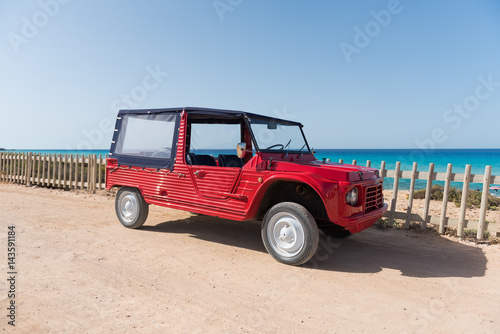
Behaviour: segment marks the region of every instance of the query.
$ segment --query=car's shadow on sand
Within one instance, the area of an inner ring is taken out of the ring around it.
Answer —
[[[401,230],[381,231],[372,228],[344,239],[336,239],[328,237],[320,232],[320,243],[317,253],[304,267],[319,270],[336,271],[356,273],[376,273],[384,269],[390,269],[399,270],[403,276],[418,277],[479,277],[485,275],[487,260],[482,249],[446,239],[430,233],[422,234],[418,232]],[[260,237],[260,222],[256,221],[246,222],[238,222],[206,216],[194,216],[184,219],[160,223],[155,226],[144,226],[139,230],[155,232],[189,234],[196,238],[207,241],[251,250],[259,252],[267,252]]]

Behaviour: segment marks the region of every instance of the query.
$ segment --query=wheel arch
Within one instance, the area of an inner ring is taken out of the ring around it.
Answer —
[[[276,204],[282,202],[293,202],[302,205],[312,214],[314,218],[324,220],[329,218],[326,209],[325,202],[314,183],[290,178],[274,178],[269,180],[260,188],[253,201],[252,214],[253,218],[258,219],[262,219],[268,210]]]

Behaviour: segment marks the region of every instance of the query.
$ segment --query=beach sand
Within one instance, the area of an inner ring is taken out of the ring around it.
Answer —
[[[422,332],[470,332],[495,333],[500,326],[500,246],[477,245],[428,232],[396,229],[382,230],[371,228],[342,240],[330,239],[321,234],[319,251],[310,263],[302,267],[293,267],[280,264],[267,255],[261,240],[259,222],[236,222],[151,206],[149,218],[144,227],[138,230],[125,229],[115,218],[113,194],[55,190],[0,183],[0,244],[4,245],[1,260],[0,301],[1,309],[0,326],[5,332],[13,330],[7,323],[7,227],[13,225],[16,232],[16,299],[17,309],[16,328],[18,333],[63,332],[128,333],[138,331],[156,333],[243,333]]]

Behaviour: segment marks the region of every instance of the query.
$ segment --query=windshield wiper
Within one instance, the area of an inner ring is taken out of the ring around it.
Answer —
[[[285,154],[283,158],[286,158],[288,156],[289,148],[290,142],[291,144],[292,139],[290,139],[287,144],[286,144],[284,148],[287,148],[288,146],[288,149],[287,149]]]
[[[307,144],[304,144],[299,151],[299,158],[298,156],[299,159],[303,157],[304,153],[301,152],[304,148],[306,145]]]

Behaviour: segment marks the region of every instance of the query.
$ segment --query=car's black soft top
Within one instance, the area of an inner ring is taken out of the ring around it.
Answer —
[[[208,108],[192,107],[177,107],[175,108],[166,108],[144,109],[123,109],[119,111],[119,115],[128,114],[155,114],[173,112],[181,112],[183,111],[193,115],[203,116],[204,115],[211,117],[233,118],[248,117],[252,118],[252,117],[264,119],[285,123],[285,124],[303,126],[300,122],[291,121],[269,116],[266,116],[242,111],[230,110]]]

